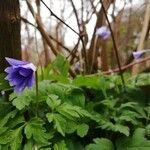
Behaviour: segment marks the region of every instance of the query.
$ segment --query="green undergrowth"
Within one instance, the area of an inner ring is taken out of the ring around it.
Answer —
[[[10,94],[8,99],[5,97],[5,93],[10,89],[7,83],[3,79],[1,76],[0,81],[0,88],[1,92],[0,103],[0,150],[150,150],[150,73],[140,74],[138,76],[132,77],[128,74],[124,74],[125,82],[125,88],[123,87],[119,75],[113,75],[108,76],[100,75],[91,75],[85,76],[79,75],[74,79],[68,78],[68,74],[69,64],[62,56],[58,56],[53,63],[43,70],[39,70],[38,97],[36,94],[36,88],[27,89],[21,94],[17,95],[14,93]]]

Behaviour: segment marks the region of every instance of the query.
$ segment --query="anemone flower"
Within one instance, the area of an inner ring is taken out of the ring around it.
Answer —
[[[136,59],[142,58],[141,57],[144,53],[146,51],[141,50],[139,51],[133,52],[133,56],[135,60]]]
[[[108,27],[107,26],[103,26],[99,28],[98,28],[96,32],[96,35],[104,40],[107,40],[110,36],[111,33]]]
[[[34,83],[34,78],[36,77],[34,77],[36,69],[36,68],[33,64],[29,62],[23,61],[18,60],[6,57],[6,59],[5,57],[6,61],[12,66],[6,68],[5,70],[6,74],[7,72],[8,74],[5,79],[9,81],[10,86],[13,86],[16,93],[21,93],[26,87],[30,88],[32,87]]]

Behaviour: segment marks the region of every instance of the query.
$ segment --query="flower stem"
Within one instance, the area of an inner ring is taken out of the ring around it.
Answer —
[[[38,88],[39,90],[38,85],[38,74],[36,70],[35,74],[35,78],[36,90],[36,116],[38,116],[38,101],[39,92]]]

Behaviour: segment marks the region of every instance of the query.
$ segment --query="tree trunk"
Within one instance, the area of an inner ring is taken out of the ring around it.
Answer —
[[[7,66],[7,61],[6,63],[5,57],[9,57],[14,58],[21,59],[21,45],[20,28],[20,15],[19,0],[0,0],[0,73],[4,72],[4,70]]]

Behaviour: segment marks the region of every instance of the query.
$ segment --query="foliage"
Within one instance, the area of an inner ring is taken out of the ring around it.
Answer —
[[[122,87],[119,76],[115,75],[108,76],[100,75],[78,76],[74,79],[68,79],[67,69],[68,63],[62,72],[62,66],[57,65],[64,60],[60,55],[48,70],[48,67],[44,71],[45,79],[40,78],[38,85],[38,94],[35,86],[31,89],[26,89],[22,94],[17,95],[13,92],[6,101],[5,94],[0,97],[0,108],[1,112],[0,117],[0,150],[69,150],[127,150],[150,150],[150,94],[142,88],[145,86],[150,86],[147,78],[149,74],[142,74],[135,78],[125,75],[125,81],[126,85],[125,89]],[[0,82],[6,85],[0,90],[5,92],[9,90],[8,83]],[[62,73],[60,78],[53,78],[58,72]],[[57,69],[57,73],[53,70],[55,65]],[[144,80],[144,84],[136,84],[138,83],[142,83]]]

